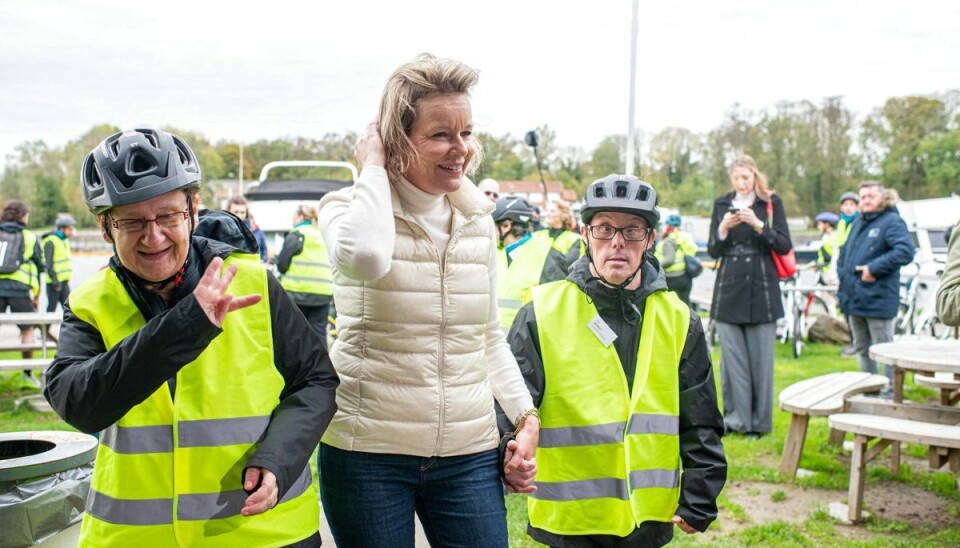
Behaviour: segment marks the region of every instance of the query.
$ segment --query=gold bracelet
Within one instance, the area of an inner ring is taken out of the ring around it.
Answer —
[[[535,416],[539,421],[539,414],[537,408],[531,408],[526,411],[521,415],[518,418],[516,422],[516,428],[513,435],[516,435],[520,432],[524,425],[527,418],[532,415]]]

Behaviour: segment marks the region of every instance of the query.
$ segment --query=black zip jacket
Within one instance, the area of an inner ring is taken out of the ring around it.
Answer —
[[[721,441],[725,426],[718,405],[711,360],[706,347],[702,324],[698,315],[691,310],[689,328],[679,364],[680,454],[683,468],[679,506],[675,513],[694,528],[702,532],[717,518],[716,500],[726,481],[727,466]],[[573,282],[592,299],[602,318],[618,336],[614,344],[630,386],[634,378],[642,319],[646,297],[652,293],[667,290],[664,273],[655,258],[647,254],[642,268],[643,282],[637,290],[619,291],[600,284],[589,271],[589,257],[584,257],[575,263],[567,279]],[[546,384],[533,302],[521,308],[507,337],[537,408],[541,404]],[[661,546],[673,539],[673,524],[660,522],[644,522],[626,538],[609,535],[561,536],[528,525],[528,533],[535,541],[557,547],[602,546],[634,547]],[[512,430],[510,421],[500,412],[498,417],[501,431]]]
[[[109,427],[167,382],[175,398],[174,376],[182,367],[195,360],[221,331],[209,321],[193,295],[193,291],[210,261],[217,256],[225,258],[237,250],[256,254],[255,238],[236,218],[219,211],[203,211],[193,237],[186,272],[169,305],[153,294],[143,291],[114,256],[109,263],[147,321],[142,328],[108,351],[97,328],[81,320],[66,305],[57,355],[46,374],[44,395],[56,412],[68,423],[83,432],[94,433]],[[266,468],[277,476],[279,500],[302,472],[336,410],[335,393],[339,380],[319,339],[287,296],[275,277],[268,273],[268,295],[274,347],[274,365],[286,382],[263,439],[246,466]]]

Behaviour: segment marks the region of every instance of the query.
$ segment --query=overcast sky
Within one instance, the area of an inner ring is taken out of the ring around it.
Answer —
[[[457,59],[481,70],[481,80],[473,96],[474,118],[479,131],[520,136],[527,130],[546,123],[557,132],[558,145],[592,149],[605,135],[627,133],[631,0],[563,0],[405,1],[216,2],[168,0],[155,3],[90,0],[0,0],[0,159],[25,140],[41,140],[58,147],[102,122],[124,127],[143,124],[168,125],[200,132],[212,139],[254,140],[361,131],[376,111],[383,84],[392,70],[422,51]],[[846,105],[862,116],[891,96],[938,93],[960,85],[960,0],[796,0],[790,1],[641,0],[636,126],[650,133],[672,125],[703,132],[717,126],[734,102],[751,109],[770,108],[780,101],[844,96]]]

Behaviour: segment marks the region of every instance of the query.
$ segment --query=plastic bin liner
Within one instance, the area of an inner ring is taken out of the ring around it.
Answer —
[[[81,520],[93,470],[92,463],[51,475],[10,482],[0,482],[0,548],[29,547],[40,543]]]

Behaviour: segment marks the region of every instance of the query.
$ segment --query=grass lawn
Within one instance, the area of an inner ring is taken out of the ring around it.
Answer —
[[[811,419],[800,467],[818,472],[815,476],[799,479],[780,477],[778,468],[790,415],[775,409],[773,434],[756,441],[732,435],[723,440],[730,469],[728,483],[720,498],[721,515],[706,535],[687,536],[678,530],[673,545],[706,544],[720,546],[960,546],[960,495],[955,474],[947,472],[931,472],[925,465],[925,448],[906,444],[903,450],[904,460],[899,476],[891,475],[884,457],[870,463],[865,507],[871,511],[871,487],[882,484],[911,493],[921,492],[941,502],[948,526],[933,528],[907,520],[902,521],[873,517],[856,526],[841,526],[826,514],[826,506],[833,501],[846,501],[850,461],[842,451],[827,445],[827,421],[821,417]],[[775,393],[793,383],[810,377],[843,370],[858,370],[858,360],[839,358],[836,346],[808,344],[801,359],[793,359],[787,346],[777,344]],[[27,394],[36,393],[36,389],[21,389],[18,374],[0,374],[0,432],[71,428],[53,415],[36,413],[24,407],[14,410],[14,401]],[[737,501],[751,496],[770,506],[779,506],[791,512],[791,504],[803,493],[814,493],[824,500],[811,510],[797,508],[790,519],[765,520]],[[507,501],[511,547],[539,546],[526,536],[526,501],[522,495],[509,495]],[[914,385],[909,374],[904,397],[914,401],[935,401],[934,391]],[[714,367],[718,380],[719,350],[714,354]]]

